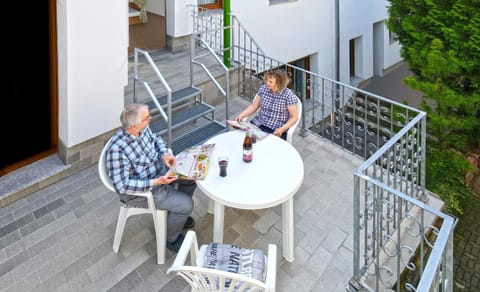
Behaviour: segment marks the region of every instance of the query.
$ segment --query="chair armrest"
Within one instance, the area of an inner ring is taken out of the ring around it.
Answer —
[[[273,244],[269,244],[268,249],[267,273],[265,279],[265,283],[269,290],[270,291],[275,291],[276,289],[276,285],[277,263],[277,246]]]
[[[231,288],[228,291],[232,291],[235,286],[241,290],[250,287],[256,291],[263,291],[274,292],[276,287],[276,267],[277,263],[276,254],[276,246],[272,244],[269,245],[266,281],[264,282],[255,279],[248,276],[227,271],[220,270],[202,267],[197,266],[196,259],[198,252],[198,245],[196,235],[194,231],[188,231],[180,249],[171,267],[167,270],[167,274],[171,272],[175,272],[182,277],[193,287],[192,291],[201,287],[205,288],[209,291],[225,291],[223,288],[219,289],[218,287],[225,287],[228,280]],[[191,259],[191,265],[185,265],[189,252]]]
[[[152,197],[153,199],[153,196],[151,192],[149,191],[145,192],[137,192],[129,194],[127,195],[139,196],[149,198],[147,197]]]
[[[198,244],[197,240],[196,233],[190,230],[188,231],[173,263],[171,267],[167,270],[167,274],[175,270],[176,267],[184,266],[188,255],[190,254],[190,259],[192,267],[197,265],[196,260],[198,252]]]

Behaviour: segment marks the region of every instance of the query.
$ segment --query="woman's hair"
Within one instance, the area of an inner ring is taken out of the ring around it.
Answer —
[[[272,78],[276,81],[275,82],[276,86],[277,84],[278,90],[282,90],[286,88],[290,80],[289,80],[285,71],[276,69],[278,70],[269,71],[265,74],[263,79],[266,83],[267,79]]]
[[[140,117],[139,113],[142,108],[146,108],[147,106],[143,104],[138,104],[134,103],[125,107],[123,111],[121,112],[120,116],[120,120],[123,127],[123,128],[127,129],[135,125],[141,124],[140,123]]]

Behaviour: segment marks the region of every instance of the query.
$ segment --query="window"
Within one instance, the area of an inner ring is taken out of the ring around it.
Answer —
[[[269,4],[272,5],[284,3],[291,2],[295,2],[299,0],[269,0]]]
[[[397,39],[397,35],[393,32],[389,30],[388,29],[388,33],[389,43],[390,45],[394,44],[398,38]]]

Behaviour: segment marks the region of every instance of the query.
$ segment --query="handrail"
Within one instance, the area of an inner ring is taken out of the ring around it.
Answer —
[[[208,56],[208,54],[204,54],[206,55],[197,56],[191,59],[194,64],[200,65],[203,70],[207,74],[224,96],[226,96],[226,92],[221,86],[205,65],[195,60],[201,57]],[[224,70],[228,74],[229,70],[224,64],[222,60],[214,53],[212,48],[202,39],[199,40],[205,45],[207,49],[210,53]]]
[[[229,75],[230,70],[225,65],[222,60],[218,57],[214,50],[201,38],[198,39],[203,45],[209,53],[199,56],[195,56],[195,39],[192,35],[191,48],[191,63],[194,64],[199,65],[222,94],[225,98],[225,124],[227,125],[227,121],[229,118],[229,107],[228,103],[230,92],[230,73]],[[196,60],[202,57],[208,56],[209,54],[212,56],[225,72],[225,78],[226,86],[225,91],[221,85],[213,75],[204,64]],[[191,80],[193,80],[193,70],[191,70]]]
[[[167,121],[168,121],[168,118],[162,107],[158,101],[151,88],[148,83],[144,81],[142,83],[147,90],[147,91],[152,99],[156,106],[159,110],[163,118]]]
[[[428,261],[415,291],[432,291],[432,285],[431,280],[438,276],[437,267],[441,266],[441,261],[443,261],[443,251],[453,250],[453,247],[448,248],[449,243],[453,245],[453,231],[458,221],[458,219],[443,217],[441,218],[445,220],[439,232]],[[452,270],[442,274],[442,291],[453,291],[453,284]],[[448,257],[451,262],[453,259],[453,251]]]
[[[386,143],[372,155],[356,170],[356,173],[363,175],[367,167],[373,164],[382,155],[399,140],[415,125],[421,121],[427,114],[424,112],[420,112],[420,114],[415,117]]]
[[[257,48],[262,55],[266,55],[266,54],[263,49],[262,49],[251,35],[244,27],[243,25],[235,14],[230,14],[235,21],[237,22],[240,27],[242,27],[245,33],[248,37],[253,43]],[[230,25],[231,28],[234,25]],[[232,38],[233,40],[233,37]]]
[[[170,87],[147,51],[135,47],[134,52],[134,79],[140,81],[145,86],[156,106],[159,110],[167,123],[168,134],[167,135],[167,142],[168,148],[172,148],[172,118],[172,91]],[[146,82],[139,78],[138,73],[138,54],[143,54],[149,64],[152,68],[166,90],[167,92],[167,110],[168,116],[166,115],[150,87]]]

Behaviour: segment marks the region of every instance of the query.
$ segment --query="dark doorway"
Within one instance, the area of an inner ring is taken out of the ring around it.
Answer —
[[[7,18],[3,18],[2,37],[6,46],[4,74],[4,102],[2,119],[3,131],[2,145],[3,149],[0,161],[0,176],[56,152],[58,137],[57,131],[56,74],[56,45],[55,0],[29,2],[29,7],[22,12],[22,25],[12,23],[11,17],[7,24]],[[6,11],[18,11],[18,3],[10,1],[4,3]]]
[[[128,55],[133,56],[134,52],[134,48],[139,48],[148,51],[163,49],[166,47],[166,21],[165,16],[158,15],[153,13],[147,12],[148,18],[148,23],[137,23],[129,25],[129,44]]]
[[[305,97],[305,99],[310,99],[310,74],[300,70],[295,70],[291,67],[287,67],[287,70],[289,77],[292,81],[289,85],[289,88],[293,90],[298,97]],[[307,71],[310,71],[310,60],[309,56],[306,57],[289,63],[289,64],[299,68],[304,69]]]

